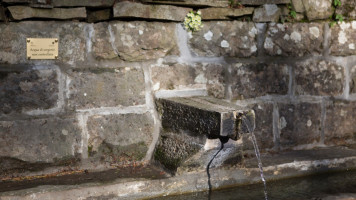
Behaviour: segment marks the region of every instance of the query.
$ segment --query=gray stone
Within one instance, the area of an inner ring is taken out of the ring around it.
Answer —
[[[51,0],[32,0],[31,5],[30,3],[30,7],[45,8],[53,8]]]
[[[139,61],[162,58],[168,55],[177,55],[179,54],[176,42],[175,31],[175,24],[171,24],[155,22],[123,22],[101,23],[95,24],[94,27],[93,48],[94,56],[100,59],[110,59],[116,57],[129,61]]]
[[[84,7],[80,8],[60,8],[46,9],[34,8],[23,6],[11,6],[7,8],[10,12],[14,20],[20,20],[32,18],[37,18],[58,19],[82,19],[87,17],[86,13],[86,9]]]
[[[297,145],[311,144],[320,142],[321,136],[321,105],[319,104],[304,103],[294,104],[283,104],[278,104],[280,120],[279,118],[280,140],[280,145],[285,148],[299,146]]]
[[[340,66],[333,62],[323,61],[315,61],[309,60],[305,62],[300,62],[296,64],[295,71],[295,93],[298,95],[305,95],[328,96],[335,96],[342,95],[343,91],[345,78],[344,71],[343,67]]]
[[[326,105],[325,122],[325,143],[328,145],[342,145],[350,143],[356,143],[356,106],[355,102],[349,102],[335,101],[330,103]]]
[[[85,60],[85,54],[87,46],[87,34],[85,30],[91,26],[83,23],[73,22],[33,21],[24,21],[24,22],[5,24],[0,24],[0,63],[18,64],[22,63],[31,64],[45,63],[41,60],[27,60],[26,53],[26,38],[59,38],[59,57],[57,60],[46,61],[53,64],[53,62],[72,64],[76,62]]]
[[[289,56],[298,57],[308,55],[321,55],[323,48],[323,24],[317,23],[290,23],[278,24],[270,23],[267,30],[267,35],[264,44],[264,48],[269,55],[274,56],[280,55],[281,56]]]
[[[189,135],[197,137],[205,137],[210,139],[227,138],[235,140],[239,139],[240,135],[248,132],[248,127],[254,127],[255,119],[255,115],[253,111],[239,107],[221,100],[210,97],[192,97],[180,98],[176,98],[160,99],[156,101],[158,109],[161,113],[162,125],[163,129],[178,133],[183,132]]]
[[[331,16],[332,16],[334,12],[334,8],[332,5],[332,0],[302,0],[306,13],[308,20],[313,21],[311,20],[316,20],[327,19]]]
[[[185,16],[192,10],[189,8],[178,7],[166,5],[149,5],[138,3],[131,2],[127,1],[122,1],[124,2],[119,2],[115,4],[113,12],[113,16],[116,18],[135,18],[152,19],[161,20],[176,21],[180,22],[184,20]]]
[[[196,89],[198,88],[203,89],[207,88],[209,95],[219,98],[224,98],[225,94],[225,76],[224,78],[225,70],[223,65],[217,64],[197,64],[193,66],[189,65],[181,64],[172,65],[154,66],[151,68],[152,74],[152,78],[153,86],[155,91],[160,90],[168,90],[191,89]]]
[[[2,105],[0,109],[0,114],[21,113],[19,112],[40,109],[49,109],[57,106],[58,94],[59,88],[58,78],[58,74],[53,70],[30,70],[19,73],[10,73],[0,72],[0,104]]]
[[[289,68],[287,65],[269,64],[262,63],[256,64],[244,64],[238,63],[233,66],[231,76],[232,82],[231,87],[233,99],[246,99],[269,95],[277,94],[284,95],[288,93],[289,75]]]
[[[110,18],[111,13],[111,9],[104,9],[102,10],[88,11],[88,17],[87,19],[89,23],[93,23],[101,21],[109,20]]]
[[[3,6],[2,7],[0,3],[0,21],[6,21],[6,19],[5,10]]]
[[[221,21],[217,22],[205,22],[203,27],[201,31],[193,33],[193,37],[189,39],[189,44],[192,51],[199,56],[214,57],[224,56],[231,57],[248,57],[253,56],[257,54],[257,40],[256,40],[258,31],[254,23],[247,22],[233,21]]]
[[[227,0],[170,0],[172,1],[168,0],[142,0],[142,2],[146,3],[159,4],[176,5],[180,6],[195,7],[207,7],[205,6],[214,7],[228,7],[229,5],[229,1]]]
[[[82,7],[80,6],[89,7],[110,7],[114,5],[115,0],[82,0],[78,1],[68,0],[52,0],[52,5],[55,7]]]
[[[100,160],[112,164],[123,164],[124,162],[139,161],[143,159],[147,153],[148,147],[152,141],[153,126],[154,124],[152,116],[148,113],[142,114],[133,114],[111,115],[102,116],[96,115],[89,117],[87,124],[89,136],[88,143],[88,154],[95,162]]]
[[[331,55],[340,56],[344,56],[355,55],[356,53],[356,21],[352,21],[354,22],[346,22],[348,23],[343,22],[343,23],[336,25],[331,28],[331,40],[330,47]]]
[[[208,20],[225,19],[229,19],[246,15],[252,15],[254,8],[250,7],[246,7],[238,9],[228,8],[211,8],[201,9],[201,16],[203,20]]]
[[[69,72],[70,83],[69,84],[69,98],[68,103],[70,108],[83,109],[105,107],[132,106],[145,104],[145,86],[143,72],[141,69],[131,68],[122,68],[116,69],[98,68],[98,69],[75,71]]]
[[[254,22],[278,22],[281,14],[281,10],[277,5],[273,4],[265,4],[260,8],[256,8],[254,12],[253,19]]]
[[[55,163],[65,159],[69,159],[74,157],[80,152],[81,134],[81,130],[78,126],[78,122],[72,117],[67,117],[64,119],[55,117],[55,118],[36,119],[16,121],[0,121],[0,157],[8,157],[31,163]]]
[[[292,6],[295,11],[300,13],[304,13],[305,11],[304,4],[303,6],[303,1],[301,0],[291,0]]]
[[[341,6],[338,6],[335,13],[341,15],[342,15],[345,20],[351,20],[356,19],[356,1],[354,0],[340,0],[341,4]]]
[[[30,3],[33,1],[31,0],[2,0],[2,2],[10,4],[19,4],[26,3]]]
[[[290,0],[239,0],[239,4],[240,3],[243,5],[257,5],[274,4],[289,4],[290,2]]]

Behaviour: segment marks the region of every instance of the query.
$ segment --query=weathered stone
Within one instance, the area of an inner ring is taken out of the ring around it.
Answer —
[[[175,24],[171,24],[155,22],[115,22],[111,23],[99,23],[94,25],[95,34],[93,40],[93,49],[95,57],[103,59],[108,59],[116,57],[119,57],[124,60],[131,61],[141,61],[151,59],[156,59],[170,55],[175,55],[179,54],[176,42],[175,31]]]
[[[255,119],[255,115],[253,111],[239,107],[221,100],[210,97],[187,97],[185,98],[176,98],[160,99],[156,101],[157,106],[162,116],[162,127],[166,130],[178,133],[182,132],[197,137],[206,137],[210,139],[214,139],[229,138],[235,140],[239,139],[240,135],[248,132],[249,127],[254,127]],[[249,124],[246,123],[248,119]]]
[[[264,48],[269,55],[274,56],[278,55],[285,56],[303,56],[312,54],[313,55],[320,55],[323,49],[323,24],[311,23],[294,23],[276,24],[272,23],[268,25],[267,35],[264,44]]]
[[[336,145],[342,145],[346,143],[356,143],[356,106],[355,102],[349,102],[333,101],[335,102],[328,103],[326,107],[325,120],[325,143],[329,145],[331,144]]]
[[[356,19],[356,1],[354,0],[340,0],[341,4],[341,5],[336,8],[336,12],[335,13],[343,16],[344,19],[349,20]]]
[[[70,72],[69,76],[70,80],[69,87],[69,98],[68,103],[70,107],[80,109],[104,107],[132,106],[145,104],[145,88],[143,72],[141,69],[131,68],[110,69],[102,68],[97,69]]]
[[[254,8],[250,7],[246,7],[244,8],[239,9],[227,8],[211,8],[201,9],[201,16],[203,20],[225,19],[229,19],[246,15],[252,15]]]
[[[212,7],[228,7],[229,5],[229,1],[227,0],[170,0],[172,1],[168,0],[142,0],[142,2],[147,3],[160,4],[175,5],[191,7],[203,7],[207,6]]]
[[[194,53],[200,56],[216,57],[220,56],[241,57],[248,57],[253,56],[257,54],[257,45],[256,36],[258,31],[254,23],[247,22],[233,21],[221,21],[219,22],[205,22],[203,27],[201,31],[193,33],[193,37],[189,40],[189,44],[191,48]]]
[[[33,1],[31,0],[2,0],[2,2],[10,4],[17,4],[26,3],[30,3]]]
[[[20,73],[10,73],[0,72],[0,104],[2,105],[0,109],[0,114],[9,114],[13,112],[19,112],[40,109],[48,109],[56,106],[57,104],[59,87],[58,89],[58,75],[55,71],[51,70],[32,70],[30,71],[24,71]]]
[[[269,64],[262,63],[256,64],[244,64],[238,63],[233,66],[231,75],[232,82],[231,87],[232,91],[232,95],[234,99],[245,99],[274,94],[284,95],[288,93],[289,75],[289,70],[287,65]]]
[[[53,6],[51,0],[32,0],[30,6],[30,7],[45,8],[53,8]]]
[[[302,0],[306,13],[308,19],[312,21],[313,20],[327,19],[334,14],[334,9],[332,5],[332,0]]]
[[[114,5],[115,0],[82,0],[78,1],[68,0],[52,0],[52,3],[54,7],[82,7],[80,6],[89,7],[110,7]]]
[[[102,10],[88,11],[88,17],[87,19],[89,23],[99,22],[100,21],[109,20],[110,18],[111,13],[111,9],[104,9]]]
[[[281,10],[277,5],[273,4],[265,4],[260,8],[256,8],[254,12],[253,19],[254,22],[278,22],[281,14]]]
[[[348,23],[343,22],[340,24],[336,25],[331,28],[331,39],[330,50],[332,55],[341,56],[356,55],[356,21],[351,21],[353,22],[346,22]]]
[[[296,64],[295,71],[295,93],[298,95],[336,96],[341,95],[343,92],[345,76],[343,67],[340,66],[333,62],[323,61],[317,61],[309,60],[305,62],[300,62]]]
[[[60,8],[46,9],[34,8],[23,6],[11,6],[7,8],[10,12],[14,20],[19,20],[31,18],[38,18],[59,19],[82,19],[87,17],[86,13],[86,9],[84,7],[80,8]]]
[[[103,161],[111,163],[118,163],[128,161],[139,161],[143,159],[147,152],[149,146],[152,141],[153,126],[154,124],[152,116],[148,113],[143,114],[128,114],[116,115],[98,116],[96,115],[89,117],[87,124],[89,133],[88,146],[88,151],[89,157],[97,158],[104,157]]]
[[[166,167],[169,171],[175,172],[180,165],[187,159],[196,153],[201,149],[204,144],[204,139],[201,139],[184,134],[176,133],[168,133],[162,132],[161,136],[157,146],[155,150],[154,158]]]
[[[304,13],[305,11],[305,10],[302,0],[291,0],[292,6],[295,11],[300,13]]]
[[[239,0],[239,4],[240,3],[243,5],[257,5],[274,4],[289,4],[290,2],[290,0]]]
[[[0,24],[0,62],[3,63],[16,64],[25,63],[27,64],[49,62],[53,64],[52,62],[72,64],[76,62],[85,60],[85,54],[87,46],[87,34],[85,30],[92,26],[83,23],[73,22],[33,21],[26,21],[24,22],[6,24]],[[26,53],[26,38],[59,38],[59,56],[58,60],[53,61],[31,60],[27,60]]]
[[[179,21],[183,21],[188,12],[192,10],[189,8],[178,7],[166,5],[149,5],[138,3],[131,2],[127,1],[122,1],[124,2],[119,2],[115,4],[113,12],[113,16],[116,18],[135,18],[154,19],[158,20]]]
[[[356,93],[356,66],[352,66],[350,70],[350,80],[349,85],[350,89],[349,91],[351,95]]]
[[[198,88],[204,89],[207,88],[209,95],[219,98],[224,98],[225,94],[225,79],[224,77],[225,71],[223,66],[219,64],[202,64],[204,65],[197,64],[193,66],[181,64],[174,64],[176,65],[153,66],[151,72],[152,70],[152,77],[153,87],[155,91],[160,90],[165,90],[184,89],[189,88],[193,89]]]
[[[78,122],[74,118],[68,117],[64,119],[60,118],[32,119],[33,120],[12,121],[0,121],[0,157],[8,157],[31,163],[52,163],[59,162],[64,159],[68,159],[73,158],[76,154],[80,152],[81,135],[81,131],[78,126]]]
[[[301,103],[299,104],[278,104],[279,110],[279,118],[280,138],[280,143],[281,147],[294,147],[298,145],[317,143],[320,141],[321,135],[321,104]]]
[[[0,21],[6,21],[5,11],[3,5],[2,7],[0,3]]]

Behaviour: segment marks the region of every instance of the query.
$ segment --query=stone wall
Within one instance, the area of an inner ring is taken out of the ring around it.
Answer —
[[[0,173],[2,177],[33,170],[74,168],[96,170],[151,162],[160,134],[160,120],[154,104],[155,99],[164,97],[209,95],[243,106],[254,109],[256,114],[256,134],[259,144],[263,150],[301,149],[327,145],[343,145],[355,143],[356,133],[356,91],[355,87],[356,73],[356,20],[354,1],[341,0],[341,6],[334,7],[331,0],[276,1],[262,0],[242,0],[238,2],[203,0],[167,1],[145,0],[141,2],[106,0],[79,1],[59,0],[46,1],[38,0],[0,0],[0,126]],[[26,60],[26,41],[29,37],[34,38],[59,37],[59,58],[55,60]],[[193,9],[201,9],[204,27],[200,32],[187,33],[181,24],[186,14]],[[329,18],[335,19],[335,14],[342,14],[348,21],[331,26]]]

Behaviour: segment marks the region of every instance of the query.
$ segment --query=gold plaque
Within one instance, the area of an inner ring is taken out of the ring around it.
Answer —
[[[58,57],[58,39],[56,38],[28,38],[26,39],[27,49],[27,59],[57,59]]]

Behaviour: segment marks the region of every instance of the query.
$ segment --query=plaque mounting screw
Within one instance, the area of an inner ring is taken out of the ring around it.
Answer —
[[[28,56],[28,60],[32,59],[31,58],[31,56]]]
[[[27,43],[30,43],[30,39],[27,39]]]
[[[58,56],[56,54],[55,59],[58,59]]]
[[[55,39],[56,44],[58,41],[58,39]]]

